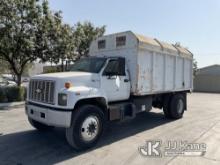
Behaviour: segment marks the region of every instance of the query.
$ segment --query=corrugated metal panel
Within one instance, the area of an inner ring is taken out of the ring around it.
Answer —
[[[194,82],[194,91],[201,92],[207,92],[220,93],[220,76],[208,75],[199,75],[195,77]]]
[[[220,65],[210,65],[212,66],[203,67],[205,68],[200,68],[197,73],[197,75],[213,75],[220,76]]]

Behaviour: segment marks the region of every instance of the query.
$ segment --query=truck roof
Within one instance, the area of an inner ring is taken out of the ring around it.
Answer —
[[[191,57],[194,55],[186,48],[179,45],[181,44],[171,44],[167,42],[161,41],[155,38],[154,39],[140,34],[134,33],[132,31],[128,31],[134,34],[138,40],[140,42],[150,45],[158,47],[160,47],[160,49],[164,50],[164,49],[173,51],[177,51],[177,52],[187,56]]]
[[[148,37],[140,34],[135,33],[131,31],[126,31],[124,32],[116,33],[103,36],[104,37],[100,37],[96,40],[104,39],[113,36],[118,36],[128,34],[133,35],[138,41],[139,47],[149,47],[153,49],[153,50],[164,51],[173,54],[179,54],[181,56],[188,58],[192,58],[193,56],[193,54],[186,48],[179,45],[181,44],[171,44],[167,42],[161,41],[155,38]]]

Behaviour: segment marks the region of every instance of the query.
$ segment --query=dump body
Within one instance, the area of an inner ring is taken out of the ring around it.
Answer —
[[[131,84],[131,94],[139,96],[142,95],[150,95],[154,94],[171,92],[180,91],[188,91],[192,90],[193,85],[192,78],[192,61],[193,57],[192,53],[185,48],[179,46],[173,45],[153,39],[132,33],[133,32],[128,31],[128,32],[119,33],[105,36],[99,38],[92,42],[90,49],[90,56],[107,57],[125,57],[127,65],[130,76]]]

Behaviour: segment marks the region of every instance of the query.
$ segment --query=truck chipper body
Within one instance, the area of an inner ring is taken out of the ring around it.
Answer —
[[[108,35],[95,39],[91,44],[89,53],[90,57],[81,59],[74,64],[68,72],[45,74],[35,76],[31,78],[28,89],[28,94],[26,104],[26,111],[30,124],[39,130],[47,130],[56,127],[62,127],[66,129],[66,137],[69,144],[77,150],[87,149],[95,145],[100,138],[107,122],[119,121],[123,121],[135,118],[136,114],[149,112],[153,107],[162,109],[166,118],[175,119],[179,119],[183,117],[184,112],[187,108],[187,100],[186,94],[192,91],[193,87],[193,61],[193,54],[188,50],[178,45],[174,45],[140,35],[129,31],[125,32]]]

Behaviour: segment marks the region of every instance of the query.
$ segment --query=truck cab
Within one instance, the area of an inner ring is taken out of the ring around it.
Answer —
[[[89,58],[85,58],[80,60],[73,65],[69,72],[47,74],[43,75],[39,75],[32,77],[28,90],[29,94],[26,103],[26,113],[31,124],[38,129],[49,129],[55,126],[69,128],[71,127],[72,117],[73,111],[86,102],[91,102],[100,105],[106,109],[108,108],[108,103],[119,101],[128,100],[130,96],[130,87],[131,89],[129,74],[128,70],[126,66],[125,58],[119,57],[91,57]],[[108,119],[107,111],[102,114]]]

